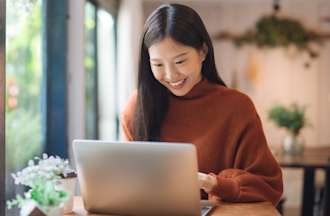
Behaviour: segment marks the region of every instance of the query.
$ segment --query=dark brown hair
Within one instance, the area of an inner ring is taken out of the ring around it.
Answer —
[[[140,55],[138,77],[138,85],[137,102],[133,122],[133,136],[134,140],[145,141],[159,141],[160,131],[163,120],[168,110],[169,98],[169,90],[155,79],[150,66],[148,48],[166,37],[170,37],[181,44],[192,47],[199,50],[206,46],[208,52],[202,66],[202,76],[210,82],[225,86],[225,84],[218,74],[215,64],[213,46],[210,37],[199,15],[192,8],[178,4],[168,4],[159,6],[147,19],[144,28],[144,32],[142,40]]]

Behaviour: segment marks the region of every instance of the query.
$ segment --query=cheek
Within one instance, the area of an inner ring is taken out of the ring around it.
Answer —
[[[194,65],[194,73],[197,75],[199,75],[201,72],[203,62],[199,59],[195,62],[197,63]]]
[[[152,69],[153,76],[154,76],[156,80],[161,81],[164,79],[164,74],[161,70],[157,69]]]
[[[184,74],[189,75],[193,75],[193,76],[197,75],[201,73],[201,63],[200,65],[197,61],[196,63],[190,64],[183,68],[182,67],[182,71],[184,71]]]

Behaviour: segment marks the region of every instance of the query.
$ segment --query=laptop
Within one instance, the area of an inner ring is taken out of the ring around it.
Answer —
[[[204,201],[201,205],[200,196],[200,191],[198,181],[198,174],[196,150],[195,145],[184,143],[142,142],[120,142],[93,140],[73,140],[73,153],[78,175],[81,193],[85,209],[90,213],[103,214],[126,215],[187,215],[195,216],[205,215],[212,210],[213,204]]]

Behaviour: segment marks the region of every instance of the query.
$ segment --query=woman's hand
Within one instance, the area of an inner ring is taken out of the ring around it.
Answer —
[[[200,187],[201,188],[206,192],[209,193],[217,184],[217,179],[216,177],[212,175],[199,172],[198,173],[198,179]]]

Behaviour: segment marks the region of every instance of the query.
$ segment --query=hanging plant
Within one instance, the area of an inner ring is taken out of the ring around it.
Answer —
[[[240,35],[234,35],[230,33],[225,32],[221,32],[212,37],[216,40],[228,39],[232,41],[239,47],[246,44],[254,44],[260,47],[268,47],[272,48],[279,47],[287,47],[292,44],[300,50],[304,50],[308,52],[311,58],[319,57],[317,51],[311,48],[311,43],[314,42],[318,44],[322,44],[323,40],[330,39],[330,34],[319,33],[311,30],[307,30],[299,21],[292,19],[279,17],[275,15],[262,16],[257,22],[254,29],[246,31],[246,32]]]
[[[278,46],[287,47],[293,45],[300,49],[308,51],[311,57],[316,57],[319,55],[309,47],[310,42],[322,43],[322,36],[315,32],[306,30],[301,23],[295,20],[287,18],[282,18],[272,15],[270,16],[265,16],[258,20],[256,24],[256,29],[248,32],[234,39],[235,44],[239,46],[248,43],[253,43],[260,47],[280,47]]]

